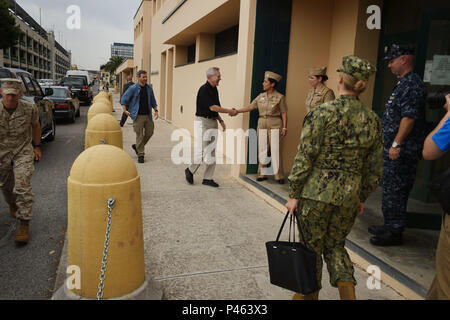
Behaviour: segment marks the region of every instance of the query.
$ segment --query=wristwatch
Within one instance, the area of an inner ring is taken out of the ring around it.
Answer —
[[[37,145],[33,142],[32,141],[33,148],[41,148],[41,145],[39,144]]]
[[[392,145],[392,148],[399,149],[397,148],[401,148],[401,145],[394,141]]]

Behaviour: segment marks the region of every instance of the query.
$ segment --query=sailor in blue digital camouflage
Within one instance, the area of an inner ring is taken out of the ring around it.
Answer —
[[[29,222],[32,218],[32,206],[34,202],[34,196],[32,192],[31,180],[34,170],[34,160],[40,160],[42,155],[39,145],[41,136],[41,132],[37,107],[33,104],[20,99],[23,89],[22,81],[15,79],[2,79],[1,84],[0,93],[2,97],[0,100],[0,188],[2,191],[5,199],[9,206],[11,215],[19,220],[20,224],[15,239],[17,243],[22,244],[28,243],[29,235]],[[35,146],[32,146],[33,139]]]
[[[382,181],[383,190],[382,207],[385,225],[369,227],[369,232],[374,235],[370,240],[373,245],[382,246],[398,245],[402,243],[402,233],[406,226],[406,215],[408,198],[414,184],[418,163],[421,158],[425,136],[425,122],[426,88],[419,75],[413,71],[414,63],[414,50],[407,46],[393,44],[390,54],[385,57],[393,74],[400,78],[391,95],[386,105],[383,117],[384,151],[384,169]]]
[[[382,157],[383,147],[382,126],[380,118],[359,100],[359,96],[367,86],[369,77],[376,72],[376,68],[366,60],[353,56],[343,57],[343,64],[339,71],[338,89],[339,97],[335,100],[316,107],[305,117],[297,155],[289,179],[289,202],[285,205],[291,213],[298,212],[301,228],[305,236],[306,245],[317,253],[317,280],[321,289],[322,255],[327,265],[331,285],[338,288],[342,299],[355,299],[355,287],[356,283],[353,265],[345,248],[345,242],[358,214],[362,214],[365,201],[378,186],[382,173],[383,162]],[[308,295],[295,294],[294,299],[318,299],[318,292]]]

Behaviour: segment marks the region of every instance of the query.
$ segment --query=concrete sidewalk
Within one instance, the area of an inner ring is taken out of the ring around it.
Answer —
[[[270,284],[265,243],[274,240],[284,217],[283,213],[246,188],[241,183],[230,176],[230,166],[217,166],[215,179],[220,185],[219,189],[202,186],[203,165],[195,177],[195,185],[191,186],[185,180],[185,165],[176,166],[171,159],[172,148],[176,143],[170,141],[171,134],[176,128],[161,119],[155,122],[155,134],[146,148],[146,164],[138,164],[136,155],[130,146],[135,143],[135,135],[129,119],[123,129],[124,139],[124,149],[135,160],[141,179],[146,268],[151,277],[164,291],[166,299],[172,300],[291,300],[293,293],[274,286]],[[369,290],[366,285],[369,275],[359,268],[355,267],[357,282],[357,299],[391,300],[404,298],[389,287],[382,285],[381,290]],[[320,299],[339,299],[338,291],[330,286],[328,274],[324,266]],[[114,94],[116,112],[112,114],[119,120],[122,114],[118,102],[118,95]]]

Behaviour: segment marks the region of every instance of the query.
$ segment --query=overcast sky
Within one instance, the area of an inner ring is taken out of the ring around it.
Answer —
[[[17,0],[17,3],[27,11],[29,15],[39,23],[41,7],[42,26],[47,30],[53,29],[54,25],[56,40],[65,48],[72,51],[72,64],[77,64],[80,69],[90,69],[97,70],[101,64],[106,63],[110,57],[110,45],[115,42],[133,43],[133,18],[142,0]],[[67,28],[66,23],[70,16],[67,12],[67,8],[72,5],[77,5],[81,11],[81,26],[80,30],[71,30]],[[62,40],[60,43],[60,32],[62,35]]]

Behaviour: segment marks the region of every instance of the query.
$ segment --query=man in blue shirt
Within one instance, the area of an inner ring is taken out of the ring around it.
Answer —
[[[443,223],[441,230],[438,246],[436,253],[436,276],[428,293],[427,300],[450,300],[450,294],[450,220],[449,216],[450,212],[446,212],[444,216]],[[446,152],[450,150],[450,94],[446,96],[446,104],[444,108],[448,111],[438,126],[427,138],[424,146],[423,155],[426,160],[435,160],[443,156]]]
[[[121,99],[121,103],[124,113],[134,121],[133,125],[136,136],[136,144],[131,146],[138,156],[138,163],[145,163],[145,146],[154,134],[154,124],[152,114],[152,108],[155,112],[155,120],[157,120],[159,116],[156,101],[153,90],[147,83],[148,79],[146,71],[142,70],[137,73],[138,83],[130,87],[124,94]],[[128,111],[126,106],[129,106]]]

